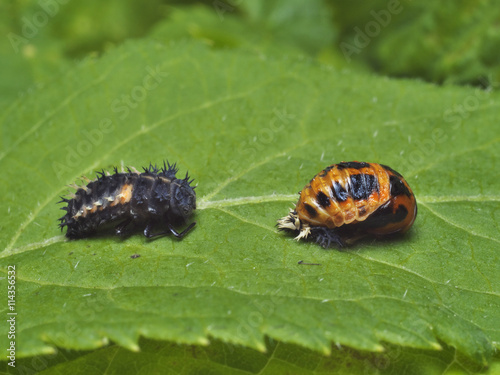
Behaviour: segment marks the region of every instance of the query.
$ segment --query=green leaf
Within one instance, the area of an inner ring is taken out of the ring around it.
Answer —
[[[241,6],[246,12],[250,22],[260,26],[266,30],[268,34],[278,41],[297,45],[304,50],[313,54],[326,48],[330,48],[333,43],[335,34],[335,27],[332,21],[332,11],[325,1],[319,0],[314,0],[306,2],[299,0],[278,0],[270,1],[257,0],[249,2],[241,2]]]
[[[138,337],[204,346],[214,339],[265,351],[265,336],[330,355],[333,344],[379,353],[386,344],[431,351],[450,346],[484,366],[499,341],[498,195],[497,187],[499,94],[466,88],[439,87],[408,80],[397,81],[338,70],[306,60],[257,55],[238,50],[214,51],[194,43],[164,44],[142,41],[125,44],[96,60],[90,59],[21,102],[15,102],[2,113],[3,145],[0,161],[2,172],[0,216],[1,271],[6,278],[8,265],[16,265],[17,357],[51,353],[55,347],[83,350],[98,348],[111,341],[130,350],[139,350]],[[167,237],[147,242],[140,233],[125,240],[104,236],[68,242],[57,229],[59,195],[81,175],[123,164],[137,167],[166,160],[179,163],[182,175],[188,170],[198,184],[197,228],[181,241]],[[273,227],[298,197],[296,193],[322,168],[345,159],[386,163],[406,176],[419,201],[419,214],[413,229],[404,237],[392,240],[367,240],[344,252],[326,251],[312,243],[298,243]],[[7,333],[1,331],[1,347],[7,348]],[[321,266],[298,265],[300,260]]]
[[[329,8],[320,0],[316,0],[305,3],[301,1],[247,2],[232,5],[222,1],[214,1],[211,8],[204,5],[174,8],[170,10],[168,18],[157,24],[150,34],[152,38],[164,41],[176,41],[189,38],[196,39],[214,48],[242,48],[263,53],[304,54],[317,55],[322,52],[333,51],[333,42],[335,31]],[[342,56],[337,56],[338,60],[344,62]]]
[[[470,84],[484,87],[497,86],[500,78],[500,59],[496,52],[500,46],[500,33],[497,26],[500,19],[500,12],[494,0],[463,2],[450,1],[438,2],[427,0],[415,2],[409,1],[391,1],[380,0],[373,2],[359,2],[355,8],[350,2],[330,1],[335,10],[335,20],[340,30],[338,45],[348,61],[362,61],[379,73],[400,77],[418,77],[432,82]]]
[[[495,362],[488,368],[472,362],[449,347],[445,347],[443,351],[429,351],[389,345],[384,353],[375,353],[359,351],[343,347],[334,347],[329,357],[296,345],[266,340],[266,353],[244,347],[227,344],[215,340],[208,346],[181,345],[152,340],[140,339],[141,353],[133,353],[114,344],[91,352],[61,351],[56,354],[18,360],[15,371],[28,374],[38,371],[39,375],[62,374],[95,374],[160,373],[176,374],[183,373],[248,374],[263,374],[378,374],[383,375],[412,373],[413,374],[497,374],[499,369],[498,354]],[[7,363],[4,363],[2,370],[8,371]]]
[[[0,83],[0,104],[15,100],[22,100],[36,89],[41,87],[62,74],[67,74],[68,69],[73,69],[77,59],[87,57],[89,53],[96,54],[110,48],[126,39],[145,35],[155,23],[164,15],[165,11],[160,0],[149,1],[145,3],[134,0],[112,0],[104,3],[97,0],[91,0],[83,2],[74,2],[51,0],[12,0],[0,3],[0,34],[6,36],[0,40],[0,70],[10,74],[4,74]]]

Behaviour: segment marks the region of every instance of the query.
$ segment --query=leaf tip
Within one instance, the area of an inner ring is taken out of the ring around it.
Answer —
[[[208,346],[210,344],[210,340],[209,342],[208,338],[204,337],[200,337],[196,339],[196,342],[200,345],[204,346]]]
[[[264,342],[262,341],[256,341],[258,340],[254,341],[253,346],[255,349],[262,353],[266,353],[267,352],[267,348]]]
[[[125,347],[131,351],[136,352],[140,352],[140,348],[138,344],[134,343],[132,343],[128,345]]]
[[[322,354],[326,356],[330,356],[331,354],[331,347],[329,346],[323,346],[321,349]]]
[[[443,347],[437,342],[432,342],[431,345],[434,350],[443,350]]]

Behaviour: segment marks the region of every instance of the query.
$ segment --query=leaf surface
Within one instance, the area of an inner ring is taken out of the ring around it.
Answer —
[[[54,345],[71,349],[94,349],[110,341],[137,351],[139,337],[189,344],[206,344],[213,338],[265,351],[264,336],[329,354],[333,343],[367,351],[382,351],[384,343],[428,350],[451,346],[482,364],[487,363],[499,338],[498,192],[495,168],[498,163],[498,94],[466,88],[432,86],[414,81],[394,81],[335,69],[303,59],[279,58],[235,50],[213,52],[196,43],[160,43],[143,41],[127,43],[98,59],[86,59],[75,70],[9,107],[0,117],[5,138],[0,160],[3,172],[0,226],[1,272],[6,276],[8,265],[15,265],[19,338],[18,356],[51,353]],[[139,233],[126,240],[105,236],[69,242],[57,231],[58,197],[83,174],[117,165],[145,166],[166,159],[176,163],[196,179],[198,196],[197,227],[182,242],[168,237],[148,242]],[[323,167],[346,159],[386,163],[404,175],[418,197],[419,213],[414,227],[406,236],[390,241],[367,240],[344,252],[326,251],[311,243],[298,243],[275,229],[275,223],[297,199],[297,192]],[[298,265],[299,260],[321,266]],[[7,334],[0,335],[5,348]]]

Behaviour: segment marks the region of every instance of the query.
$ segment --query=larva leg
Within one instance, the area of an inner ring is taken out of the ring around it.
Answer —
[[[132,218],[127,218],[126,220],[116,226],[115,229],[116,234],[121,236],[125,234],[126,232],[126,227],[132,222]]]
[[[343,240],[339,235],[335,229],[331,229],[322,227],[315,227],[311,229],[311,239],[315,240],[319,244],[324,248],[328,248],[333,247],[332,244],[339,248],[346,246],[346,244]]]
[[[195,226],[196,222],[192,222],[186,229],[180,233],[176,231],[174,227],[169,223],[167,226],[169,230],[167,231],[160,232],[156,233],[151,233],[152,225],[152,223],[148,223],[144,231],[144,236],[148,238],[152,238],[164,235],[172,234],[176,237],[178,238],[182,238]]]
[[[185,230],[180,233],[179,233],[175,230],[171,224],[168,224],[168,227],[170,231],[174,236],[178,238],[182,238],[195,226],[196,222],[192,222]]]

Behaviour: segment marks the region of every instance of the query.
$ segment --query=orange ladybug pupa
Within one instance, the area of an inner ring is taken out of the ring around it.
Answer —
[[[294,239],[313,239],[325,248],[335,245],[342,247],[367,234],[382,236],[405,232],[412,226],[417,214],[417,205],[413,192],[401,174],[387,166],[380,164],[353,161],[334,164],[326,168],[315,176],[302,190],[295,208],[286,216],[278,220],[278,229],[299,233]]]

